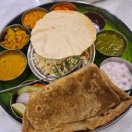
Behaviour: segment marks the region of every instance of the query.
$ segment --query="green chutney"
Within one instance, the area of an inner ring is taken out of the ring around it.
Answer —
[[[97,34],[97,38],[95,42],[95,47],[96,45],[97,50],[106,55],[115,56],[122,54],[125,50],[127,46],[127,42],[123,35],[120,34],[120,33],[113,31],[109,31],[109,30],[107,31],[103,31]]]

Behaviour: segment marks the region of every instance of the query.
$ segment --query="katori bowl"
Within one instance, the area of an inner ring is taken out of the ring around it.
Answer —
[[[73,4],[66,2],[62,2],[64,3],[58,3],[53,5],[50,9],[50,11],[57,10],[65,10],[78,11],[77,7]]]
[[[95,27],[97,32],[98,32],[104,29],[105,25],[105,20],[103,16],[95,12],[84,12],[83,14],[87,16],[93,23]]]
[[[3,29],[0,35],[0,44],[2,48],[6,50],[7,48],[7,50],[10,49],[16,49],[23,50],[29,42],[30,38],[30,33],[29,29],[24,26],[20,24],[13,24],[15,25],[11,25]],[[6,39],[6,45],[8,45],[8,44],[13,46],[13,47],[5,48],[7,47],[3,46],[2,41],[3,43]],[[15,33],[15,37],[13,39],[12,37]],[[13,30],[10,30],[11,29]]]

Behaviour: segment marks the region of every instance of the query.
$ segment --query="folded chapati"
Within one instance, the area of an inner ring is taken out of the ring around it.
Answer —
[[[90,129],[94,129],[99,126],[107,123],[122,113],[129,107],[132,102],[131,97],[112,83],[102,70],[99,70],[96,65],[91,64],[73,73],[54,82],[39,90],[35,93],[31,94],[30,98],[27,104],[26,111],[23,119],[22,132],[60,132],[70,132],[80,130]]]
[[[52,129],[48,131],[44,130],[38,131],[34,130],[34,129],[29,121],[26,116],[26,111],[23,118],[22,131],[23,132],[70,132],[82,130],[92,130],[99,126],[106,124],[107,124],[111,121],[116,117],[117,117],[122,114],[122,113],[128,109],[128,108],[132,103],[132,99],[129,100],[121,102],[118,106],[117,106],[111,109],[104,113],[94,117],[77,122],[70,123],[64,124],[59,125],[57,128]]]
[[[61,10],[57,11],[53,11],[49,13],[48,13],[41,19],[37,22],[35,27],[34,28],[31,33],[31,42],[36,53],[42,56],[43,57],[51,59],[60,59],[75,55],[81,55],[82,52],[92,45],[96,38],[96,30],[93,24],[90,19],[83,14],[76,11],[68,11]]]

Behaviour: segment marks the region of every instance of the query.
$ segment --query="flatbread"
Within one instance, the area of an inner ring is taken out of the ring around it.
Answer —
[[[116,93],[113,97],[117,95],[118,96],[119,96],[120,103],[115,106],[115,105],[112,106],[107,109],[102,113],[103,112],[97,112],[99,113],[95,115],[87,118],[87,117],[83,120],[76,121],[64,123],[61,122],[56,128],[51,128],[50,130],[46,129],[39,131],[35,130],[31,123],[30,122],[27,117],[27,108],[23,118],[22,132],[71,132],[80,130],[84,130],[89,129],[87,130],[92,130],[99,126],[104,125],[108,123],[114,119],[116,117],[120,115],[128,109],[128,108],[132,103],[132,99],[128,94],[121,90],[111,82],[107,75],[101,70],[98,69],[94,64],[90,64],[90,65],[85,67],[78,71],[77,71],[71,75],[75,75],[81,84],[82,85],[86,84],[85,85],[85,87],[86,87],[88,83],[85,82],[85,77],[89,74],[91,73],[92,77],[91,78],[95,77],[99,78],[100,75],[101,77],[101,78],[97,80],[103,80],[103,83],[106,83],[114,93]],[[103,97],[106,96],[110,96],[109,91],[109,87],[105,88],[101,85],[104,89],[103,89],[99,92],[97,89],[93,91],[92,89],[92,92],[90,88],[91,87],[87,88],[91,91],[87,91],[88,92],[92,93],[90,94],[97,92],[99,93],[98,96],[101,94]],[[54,82],[52,86],[56,83],[62,86],[63,88],[63,89],[59,87],[62,91],[64,89],[64,85],[66,85],[62,82],[65,80],[60,79],[59,80]],[[43,91],[38,90],[37,93],[38,94],[34,93],[30,96],[30,100],[34,98],[36,95],[39,96],[39,93]],[[44,94],[50,93],[53,89],[49,92],[44,89]],[[69,76],[72,76],[70,75],[66,77],[63,78],[66,80],[68,79],[69,81]],[[108,94],[102,92],[103,90],[104,92],[106,88],[108,93]],[[106,99],[108,103],[109,101],[110,100],[112,99],[108,97],[107,99]],[[87,78],[87,82],[89,82],[89,78]],[[70,114],[71,118],[73,117]],[[97,84],[100,85],[100,83]],[[70,79],[72,79],[71,77]],[[97,100],[99,100],[98,98]],[[89,98],[90,100],[90,97]],[[89,109],[88,110],[89,112]]]
[[[53,11],[49,13],[48,13],[41,19],[37,22],[35,27],[34,28],[31,33],[31,42],[37,54],[41,55],[43,57],[51,59],[60,59],[75,55],[81,55],[82,52],[92,45],[96,38],[96,30],[91,20],[83,14],[76,11],[69,11],[59,10],[57,11]]]
[[[119,95],[114,92],[105,80],[99,69],[98,69],[96,65],[92,64],[89,65],[67,76],[55,81],[52,83],[37,91],[37,94],[34,95],[33,98],[30,98],[27,104],[26,111],[26,115],[31,124],[35,130],[49,130],[58,127],[60,124],[74,122],[79,121],[96,116],[103,113],[107,111],[111,108],[119,104],[121,100],[120,99]]]
[[[97,115],[99,116],[92,117],[88,119],[82,121],[70,123],[64,124],[59,125],[57,128],[52,129],[49,131],[44,130],[38,131],[34,130],[34,129],[31,124],[29,120],[28,120],[26,116],[26,111],[23,118],[22,131],[23,132],[70,132],[82,130],[93,130],[97,127],[103,125],[107,123],[107,124],[111,121],[116,117],[117,117],[123,113],[123,112],[127,110],[130,105],[131,103],[132,105],[132,98],[131,100],[125,101],[121,103],[116,107],[112,109],[111,109],[103,114]]]

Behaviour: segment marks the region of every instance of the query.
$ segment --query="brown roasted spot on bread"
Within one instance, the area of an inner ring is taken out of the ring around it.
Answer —
[[[37,105],[36,108],[36,112],[39,113],[43,111],[43,106],[41,105]]]
[[[90,79],[91,88],[89,88],[88,92],[96,92],[100,91],[100,86],[97,84],[96,79],[92,79],[91,81]]]

